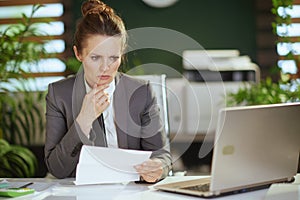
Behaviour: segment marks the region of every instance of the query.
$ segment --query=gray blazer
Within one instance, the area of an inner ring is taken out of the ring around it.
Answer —
[[[161,159],[164,165],[164,178],[171,168],[171,158],[169,144],[161,121],[157,104],[151,88],[148,82],[131,77],[122,73],[118,73],[115,80],[116,86],[113,103],[115,114],[115,121],[119,148],[153,151],[151,158],[157,158]],[[86,93],[84,82],[84,71],[79,71],[77,75],[51,84],[49,84],[46,99],[47,104],[46,111],[46,132],[45,155],[45,161],[49,171],[53,175],[58,178],[74,177],[76,173],[76,167],[79,160],[79,155],[83,144],[92,145],[91,141],[84,135],[75,120],[80,111],[83,99]],[[98,120],[94,120],[92,131],[101,131]],[[107,146],[105,138],[102,133],[103,141],[99,146]]]

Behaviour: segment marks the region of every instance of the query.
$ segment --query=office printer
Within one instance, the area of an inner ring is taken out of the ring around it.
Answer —
[[[220,109],[226,106],[226,95],[230,92],[236,92],[241,86],[243,87],[251,82],[260,82],[260,71],[258,66],[247,56],[241,56],[239,50],[187,50],[183,52],[183,71],[184,78],[172,79],[167,80],[168,90],[168,99],[169,113],[170,129],[171,133],[196,134],[208,134],[215,133],[217,116]]]

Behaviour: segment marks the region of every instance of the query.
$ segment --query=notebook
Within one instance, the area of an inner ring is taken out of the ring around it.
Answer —
[[[300,103],[288,103],[284,104],[278,104],[251,106],[234,107],[221,109],[219,113],[215,138],[211,170],[211,174],[209,178],[186,181],[182,181],[166,184],[158,184],[153,187],[156,189],[165,191],[199,196],[204,197],[208,197],[247,191],[269,186],[273,183],[292,181],[297,172],[299,158],[300,142]]]

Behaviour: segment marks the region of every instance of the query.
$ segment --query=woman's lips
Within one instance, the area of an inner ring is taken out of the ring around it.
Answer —
[[[108,75],[102,75],[97,77],[100,79],[103,80],[107,80],[112,76]]]

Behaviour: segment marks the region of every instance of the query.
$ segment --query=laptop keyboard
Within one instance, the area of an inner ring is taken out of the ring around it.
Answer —
[[[208,192],[209,190],[210,184],[208,183],[204,183],[206,184],[197,185],[186,187],[181,188],[181,189],[185,189],[195,191],[204,192]]]

